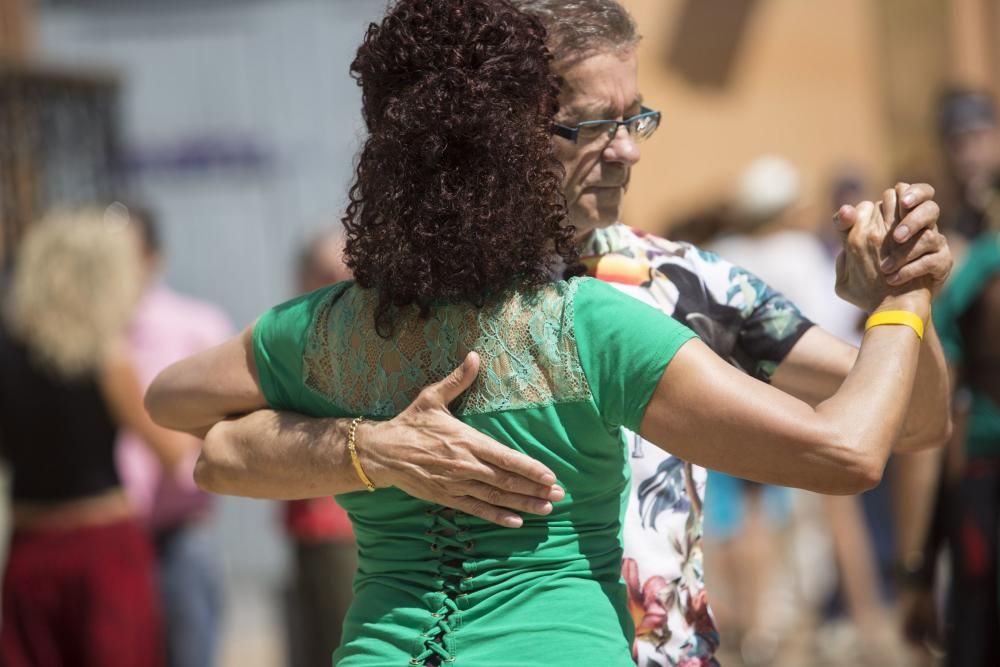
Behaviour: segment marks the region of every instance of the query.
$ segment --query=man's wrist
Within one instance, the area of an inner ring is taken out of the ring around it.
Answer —
[[[388,480],[391,476],[387,457],[383,456],[383,443],[382,434],[384,430],[384,423],[365,420],[357,424],[355,430],[355,448],[362,467],[370,481],[379,489],[394,485]],[[338,429],[342,434],[341,440],[344,444],[345,455],[348,465],[352,465],[350,455],[347,451],[347,442],[349,438],[351,419],[339,419],[338,424]]]

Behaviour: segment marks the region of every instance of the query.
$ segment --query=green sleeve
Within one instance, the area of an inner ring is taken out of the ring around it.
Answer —
[[[305,346],[317,310],[330,298],[336,298],[351,282],[336,284],[296,298],[270,309],[259,318],[254,327],[253,336],[254,359],[263,395],[270,406],[275,409],[295,410],[299,406],[304,388],[303,370]]]
[[[667,366],[682,345],[695,336],[691,330],[657,309],[600,281],[581,278],[574,301],[574,327],[581,363],[597,405],[605,421],[612,426],[621,426],[638,431],[648,403]]]

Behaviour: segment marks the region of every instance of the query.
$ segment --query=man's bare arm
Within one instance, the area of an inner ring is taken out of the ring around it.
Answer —
[[[546,514],[551,511],[551,502],[564,498],[564,491],[555,484],[555,476],[546,466],[487,437],[451,416],[446,406],[472,385],[478,371],[478,357],[473,354],[445,380],[427,387],[405,411],[388,422],[362,422],[357,428],[356,443],[363,469],[377,487],[394,486],[418,498],[456,509],[506,527],[519,527],[523,520],[515,512]],[[309,498],[363,490],[363,486],[354,469],[346,444],[351,420],[311,418],[293,413],[259,410],[245,416],[218,422],[208,433],[194,475],[199,486],[213,493],[275,499]]]

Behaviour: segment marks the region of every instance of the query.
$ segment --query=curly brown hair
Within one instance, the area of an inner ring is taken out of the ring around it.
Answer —
[[[379,290],[375,325],[380,335],[390,335],[395,310],[415,303],[425,317],[434,301],[465,301],[480,307],[488,295],[512,287],[545,284],[560,261],[571,267],[577,261],[573,229],[565,224],[566,206],[561,191],[562,169],[550,146],[550,125],[558,107],[559,80],[551,71],[545,30],[539,22],[504,0],[399,0],[380,24],[370,24],[350,71],[363,90],[363,116],[369,133],[360,155],[344,221],[347,236],[345,257],[360,286]]]

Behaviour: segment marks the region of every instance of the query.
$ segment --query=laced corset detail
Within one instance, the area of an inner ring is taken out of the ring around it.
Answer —
[[[468,528],[461,524],[466,515],[444,507],[436,506],[424,511],[430,522],[424,536],[428,537],[430,553],[439,560],[437,574],[440,590],[435,592],[435,605],[432,605],[431,621],[420,636],[417,649],[409,664],[413,666],[434,667],[454,662],[456,658],[456,642],[453,634],[459,622],[460,600],[467,594],[465,590],[471,578],[469,572],[469,559],[475,547],[475,542],[470,537]]]
[[[446,377],[471,350],[480,354],[481,364],[477,380],[454,407],[457,413],[476,414],[549,405],[555,403],[589,398],[590,389],[579,361],[573,323],[573,298],[578,280],[495,297],[479,310],[465,303],[434,306],[429,317],[421,318],[413,306],[403,311],[397,319],[395,333],[389,340],[379,337],[374,330],[375,292],[355,287],[342,291],[332,290],[315,315],[306,343],[303,375],[307,387],[348,412],[379,418],[391,418],[412,402],[423,387]]]

